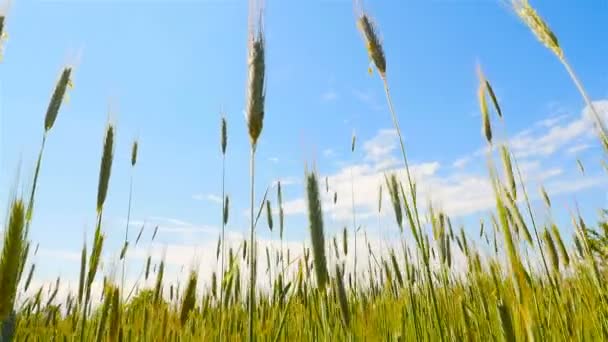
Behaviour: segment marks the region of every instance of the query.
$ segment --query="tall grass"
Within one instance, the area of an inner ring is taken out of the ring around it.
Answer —
[[[221,118],[220,145],[222,156],[222,228],[216,256],[220,275],[213,272],[211,284],[202,291],[200,273],[193,268],[182,281],[171,281],[165,273],[171,266],[165,255],[152,267],[153,255],[148,256],[142,274],[156,279],[150,289],[138,281],[127,295],[123,285],[128,241],[128,222],[121,254],[123,269],[120,284],[115,284],[112,273],[104,277],[100,299],[91,290],[102,282],[97,275],[101,270],[105,235],[102,229],[103,213],[109,188],[116,141],[115,125],[109,123],[105,128],[97,191],[95,231],[92,242],[82,246],[78,288],[62,299],[59,294],[61,278],[53,284],[32,289],[35,265],[31,266],[22,286],[18,286],[29,249],[26,232],[33,213],[36,186],[47,133],[53,126],[72,71],[64,70],[47,111],[42,142],[28,204],[19,197],[12,198],[7,215],[0,264],[0,316],[2,340],[188,341],[239,340],[382,341],[438,340],[459,341],[504,341],[606,340],[608,333],[608,308],[606,287],[608,244],[608,223],[603,212],[596,227],[583,219],[578,209],[570,213],[572,225],[561,224],[549,194],[553,190],[540,187],[541,214],[532,204],[516,158],[507,142],[500,142],[493,134],[494,113],[504,127],[506,119],[489,79],[478,68],[482,138],[487,146],[487,168],[495,207],[478,226],[453,227],[449,215],[431,205],[425,210],[418,204],[417,185],[409,167],[404,141],[389,89],[386,56],[377,27],[367,13],[361,11],[357,20],[369,57],[381,78],[391,119],[400,142],[405,178],[399,169],[386,173],[384,181],[394,216],[394,223],[382,228],[398,230],[400,240],[376,245],[364,234],[367,250],[357,250],[356,206],[352,203],[354,247],[349,247],[348,226],[337,230],[324,220],[323,197],[319,189],[319,176],[314,169],[304,171],[305,200],[310,241],[302,246],[301,253],[290,246],[284,251],[284,212],[281,182],[277,183],[277,202],[280,248],[259,245],[255,237],[256,222],[265,209],[270,233],[276,228],[267,189],[261,202],[255,202],[255,155],[263,125],[265,102],[265,43],[261,5],[252,2],[250,12],[245,113],[250,146],[249,236],[235,249],[225,242],[225,228],[228,221],[229,199],[225,192],[225,159],[227,147],[227,123]],[[513,0],[514,9],[540,40],[564,63],[593,113],[594,109],[564,57],[556,37],[526,0]],[[267,288],[256,289],[259,248],[266,251]],[[138,144],[131,146],[131,177],[136,164]],[[368,260],[368,265],[348,267],[348,260]],[[574,249],[563,235],[569,231],[574,234]],[[382,185],[379,189],[378,213],[382,210]],[[354,198],[355,179],[351,176],[351,194]],[[128,218],[129,222],[132,193],[130,189]],[[326,177],[325,192],[329,195],[329,183]],[[414,241],[405,238],[408,228]],[[261,203],[256,216],[254,204]],[[139,243],[143,226],[134,243]],[[595,120],[602,134],[601,120]],[[479,239],[470,235],[479,230]],[[353,136],[351,152],[356,148]]]
[[[126,224],[125,231],[125,235],[123,249],[121,253],[120,258],[122,261],[121,290],[122,291],[124,290],[126,254],[128,247],[129,243],[128,241],[129,231],[131,212],[132,199],[133,189],[133,175],[135,166],[137,162],[138,153],[139,147],[139,143],[137,139],[133,141],[131,148],[131,173],[129,183],[129,190],[128,207]]]
[[[222,157],[222,177],[221,181],[222,205],[223,206],[221,224],[221,263],[220,270],[221,268],[220,285],[220,303],[223,303],[224,293],[224,285],[223,287],[225,271],[225,250],[226,246],[225,235],[225,227],[228,221],[228,211],[229,201],[225,191],[225,164],[227,145],[228,140],[227,133],[227,121],[224,115],[222,115],[220,127],[220,146]],[[220,306],[220,335],[223,328],[223,312],[222,310],[223,306]]]
[[[254,341],[255,286],[255,275],[256,271],[255,264],[255,260],[257,253],[255,238],[254,208],[255,202],[255,156],[258,139],[262,130],[265,111],[265,41],[263,27],[263,9],[260,4],[254,1],[250,1],[248,53],[248,75],[245,112],[250,142],[250,236],[249,243],[250,247],[249,258],[249,270],[250,274],[249,289],[249,302],[248,306],[249,318],[249,341]]]

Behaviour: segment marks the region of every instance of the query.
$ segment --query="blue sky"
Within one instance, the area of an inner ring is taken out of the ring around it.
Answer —
[[[117,125],[117,145],[105,215],[108,260],[119,251],[124,230],[128,196],[130,144],[136,136],[140,141],[140,157],[134,175],[133,222],[147,222],[148,237],[156,223],[162,227],[157,242],[184,251],[183,261],[193,257],[185,252],[215,245],[221,206],[213,200],[220,192],[219,117],[223,107],[228,120],[227,190],[231,197],[230,230],[239,234],[247,228],[248,142],[243,114],[246,70],[247,6],[246,1],[22,1],[11,3],[7,25],[8,37],[0,70],[0,203],[4,209],[12,188],[28,189],[42,133],[44,113],[60,70],[67,63],[75,65],[74,86],[48,138],[39,183],[31,240],[40,243],[40,277],[71,276],[78,268],[77,256],[86,229],[90,238],[95,217],[96,189],[104,126],[109,116]],[[480,63],[499,96],[516,154],[530,181],[530,193],[536,195],[538,183],[546,183],[549,194],[555,188],[555,215],[565,223],[576,198],[589,218],[606,202],[606,185],[598,165],[599,148],[586,121],[582,119],[583,101],[558,61],[532,35],[502,1],[366,1],[366,8],[378,23],[387,56],[389,81],[411,161],[424,191],[462,223],[473,222],[488,209],[483,182],[486,177],[476,93],[476,64]],[[340,205],[328,209],[326,221],[330,234],[350,221],[350,165],[357,183],[355,197],[361,223],[375,226],[374,206],[379,177],[384,170],[401,167],[379,77],[367,73],[369,62],[356,26],[352,3],[346,0],[266,1],[267,70],[266,116],[257,156],[257,198],[274,179],[283,179],[287,212],[286,238],[297,244],[308,235],[302,210],[302,179],[305,163],[314,163],[322,177],[329,176],[332,189],[338,191]],[[532,2],[558,36],[568,58],[600,109],[608,109],[608,47],[605,43],[608,1],[536,1]],[[353,130],[359,138],[357,152],[350,154],[350,141]],[[586,162],[586,177],[577,172],[576,158]],[[387,229],[393,229],[391,211],[383,210]],[[270,239],[262,219],[259,230],[261,238]]]

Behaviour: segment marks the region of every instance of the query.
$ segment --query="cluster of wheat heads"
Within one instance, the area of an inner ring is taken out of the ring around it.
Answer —
[[[301,252],[283,246],[285,219],[281,182],[277,182],[275,211],[267,189],[261,201],[255,198],[255,157],[265,118],[265,40],[262,4],[252,2],[250,8],[245,109],[245,121],[250,143],[250,235],[235,247],[226,242],[225,228],[229,218],[229,197],[226,192],[225,162],[228,151],[228,124],[223,112],[220,120],[221,186],[222,194],[221,227],[216,253],[217,265],[202,265],[217,270],[201,292],[199,273],[193,266],[183,283],[167,280],[165,255],[158,261],[148,255],[137,284],[125,289],[124,275],[130,248],[137,246],[144,232],[143,225],[134,240],[129,233],[134,172],[138,160],[139,140],[132,142],[127,223],[119,261],[123,264],[120,284],[109,274],[100,279],[105,238],[103,213],[110,184],[116,141],[116,125],[109,121],[104,130],[96,202],[96,223],[92,241],[84,241],[81,252],[80,275],[77,291],[62,299],[58,295],[61,279],[26,296],[35,275],[35,264],[29,261],[30,245],[28,230],[35,213],[34,201],[46,138],[55,124],[65,95],[70,88],[74,69],[70,66],[63,67],[46,113],[42,140],[28,202],[18,193],[12,196],[6,218],[0,258],[0,302],[1,340],[141,341],[224,340],[386,340],[501,341],[604,340],[608,338],[607,271],[608,221],[602,216],[596,230],[576,212],[571,213],[572,226],[562,225],[555,218],[549,190],[541,186],[538,192],[544,203],[543,214],[533,210],[527,188],[510,145],[495,138],[493,128],[505,124],[505,116],[489,79],[478,69],[482,137],[487,145],[487,161],[495,208],[477,227],[454,227],[451,218],[439,208],[422,209],[418,201],[417,184],[408,164],[405,143],[389,88],[386,53],[378,26],[367,12],[359,10],[356,20],[370,60],[381,78],[390,117],[399,137],[404,169],[386,173],[378,194],[378,214],[390,209],[395,222],[382,228],[399,232],[399,242],[377,247],[357,225],[354,199],[352,205],[353,227],[333,230],[324,218],[321,178],[314,168],[307,168],[303,177],[310,243],[303,243]],[[592,112],[602,143],[606,144],[602,120],[565,58],[556,36],[526,0],[513,0],[512,8],[543,44],[551,50],[564,65]],[[281,248],[262,247],[256,240],[257,222],[264,211],[270,233],[279,233]],[[268,275],[264,289],[256,288],[258,274]],[[391,207],[382,209],[383,188],[387,192]],[[573,248],[563,234],[573,230]],[[0,35],[4,35],[5,19],[0,15]],[[358,180],[351,176],[351,198]],[[92,289],[102,282],[99,299]],[[143,281],[153,277],[153,287],[147,288]],[[355,152],[357,138],[353,135],[350,151]],[[348,267],[351,258],[363,266]],[[330,193],[329,179],[325,177],[325,192]],[[266,262],[260,266],[259,256],[265,252]],[[333,205],[338,201],[338,193],[333,192]],[[531,265],[538,260],[541,264],[537,270]],[[151,234],[152,242],[158,231],[157,226]],[[478,228],[479,238],[470,236]],[[366,248],[358,248],[361,237]]]

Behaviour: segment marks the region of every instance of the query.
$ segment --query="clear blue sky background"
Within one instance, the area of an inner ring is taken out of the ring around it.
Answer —
[[[18,188],[27,192],[42,134],[44,113],[61,68],[67,63],[75,64],[74,87],[48,138],[40,178],[31,237],[45,249],[78,252],[86,229],[90,238],[95,216],[96,190],[103,132],[110,106],[117,129],[117,143],[105,218],[109,250],[119,251],[127,209],[130,145],[135,136],[140,139],[140,157],[135,174],[133,219],[154,221],[154,217],[171,218],[189,222],[196,226],[218,226],[220,215],[219,204],[197,198],[220,193],[219,110],[225,109],[229,125],[227,188],[232,198],[230,229],[241,232],[247,227],[248,143],[243,115],[246,73],[247,1],[22,1],[11,3],[6,29],[9,35],[0,69],[1,126],[0,131],[0,202],[5,207],[19,174]],[[501,1],[366,1],[366,7],[379,25],[388,61],[388,75],[412,163],[439,162],[438,176],[451,176],[453,162],[482,148],[476,93],[476,65],[479,61],[501,99],[510,135],[514,135],[544,119],[566,113],[570,121],[580,117],[584,104],[562,67]],[[365,151],[360,148],[353,158],[350,154],[350,136],[354,129],[361,144],[391,126],[380,81],[367,73],[369,61],[356,26],[352,3],[346,0],[266,1],[267,68],[267,93],[266,116],[258,154],[258,198],[275,178],[301,179],[305,162],[315,161],[320,174],[337,174],[345,164],[365,160]],[[608,25],[608,1],[536,1],[532,2],[559,37],[566,54],[594,100],[608,99]],[[604,186],[592,186],[576,195],[589,214],[605,203]],[[559,150],[541,161],[543,165],[559,165],[566,175],[576,175],[575,156]],[[303,215],[290,215],[287,236],[298,241],[307,235]],[[587,173],[598,170],[599,147],[591,138],[578,157],[591,160]],[[162,233],[159,239],[168,243],[191,242],[192,235]],[[284,188],[287,201],[301,197],[303,185],[297,183]],[[483,158],[466,167],[467,172],[484,172]],[[48,259],[48,274],[61,268]],[[566,194],[563,202],[572,204],[573,193]],[[566,206],[560,206],[562,220],[567,218]],[[216,240],[215,233],[195,237]]]

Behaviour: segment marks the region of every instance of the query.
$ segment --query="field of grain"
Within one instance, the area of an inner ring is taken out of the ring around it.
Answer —
[[[393,124],[399,138],[404,175],[389,171],[384,174],[385,183],[378,190],[378,209],[394,212],[394,224],[385,228],[395,230],[401,239],[388,250],[379,250],[365,239],[366,248],[352,248],[349,239],[363,238],[356,224],[345,228],[336,236],[328,236],[321,195],[329,189],[313,167],[306,167],[304,183],[310,243],[297,258],[282,248],[267,247],[258,251],[256,229],[278,230],[282,245],[285,227],[281,183],[260,198],[255,198],[257,146],[264,133],[264,121],[273,120],[273,112],[265,116],[266,78],[266,47],[263,11],[258,2],[250,1],[245,118],[250,145],[250,178],[242,181],[250,186],[249,235],[236,249],[225,244],[224,228],[230,218],[229,199],[224,190],[225,170],[221,177],[223,225],[215,253],[217,262],[210,286],[202,293],[197,285],[200,277],[194,268],[180,285],[164,277],[165,261],[147,259],[141,278],[155,279],[153,287],[128,287],[125,283],[125,268],[129,263],[129,250],[140,242],[141,230],[134,240],[127,230],[114,277],[98,273],[106,236],[103,223],[104,208],[112,174],[113,168],[116,128],[110,121],[105,128],[99,171],[95,233],[82,246],[78,289],[65,298],[57,299],[60,277],[53,288],[39,288],[33,296],[24,297],[36,275],[36,264],[30,261],[35,248],[27,236],[35,213],[36,184],[44,166],[46,139],[53,139],[53,127],[60,122],[62,104],[71,87],[73,66],[64,66],[48,105],[31,190],[13,195],[7,215],[0,262],[0,341],[238,341],[242,340],[285,341],[504,341],[607,340],[608,336],[608,294],[606,261],[608,256],[608,224],[601,209],[597,222],[586,222],[577,211],[570,212],[571,224],[559,227],[552,213],[563,208],[552,208],[550,188],[529,189],[522,178],[518,162],[508,143],[493,141],[493,130],[503,130],[510,113],[504,113],[491,83],[479,65],[477,71],[481,138],[486,146],[487,173],[493,188],[496,209],[478,226],[465,229],[479,235],[477,240],[466,235],[464,227],[454,228],[448,214],[419,202],[417,184],[408,165],[407,143],[398,120],[407,116],[394,110],[390,85],[390,62],[386,58],[380,32],[382,23],[377,23],[364,10],[357,8],[355,20],[362,38],[361,54],[367,53],[377,86],[384,89],[388,111],[383,119]],[[508,5],[525,26],[561,62],[589,109],[602,152],[596,159],[604,165],[608,144],[604,122],[569,63],[556,35],[527,0],[512,0]],[[229,125],[241,125],[222,118],[218,126],[219,150],[224,161],[229,150]],[[137,167],[139,146],[146,142],[134,140],[131,146],[131,171]],[[529,193],[538,193],[544,203],[543,213],[533,211]],[[465,255],[465,270],[454,270],[454,254]],[[93,298],[91,286],[103,278],[101,298]],[[566,244],[562,232],[572,232],[573,245]],[[381,208],[382,197],[390,199],[390,208]],[[0,33],[10,30],[0,16]],[[128,221],[132,201],[136,201],[130,186]],[[367,261],[367,265],[357,267],[357,259]],[[350,150],[358,148],[355,135]],[[352,257],[355,267],[345,267]]]

